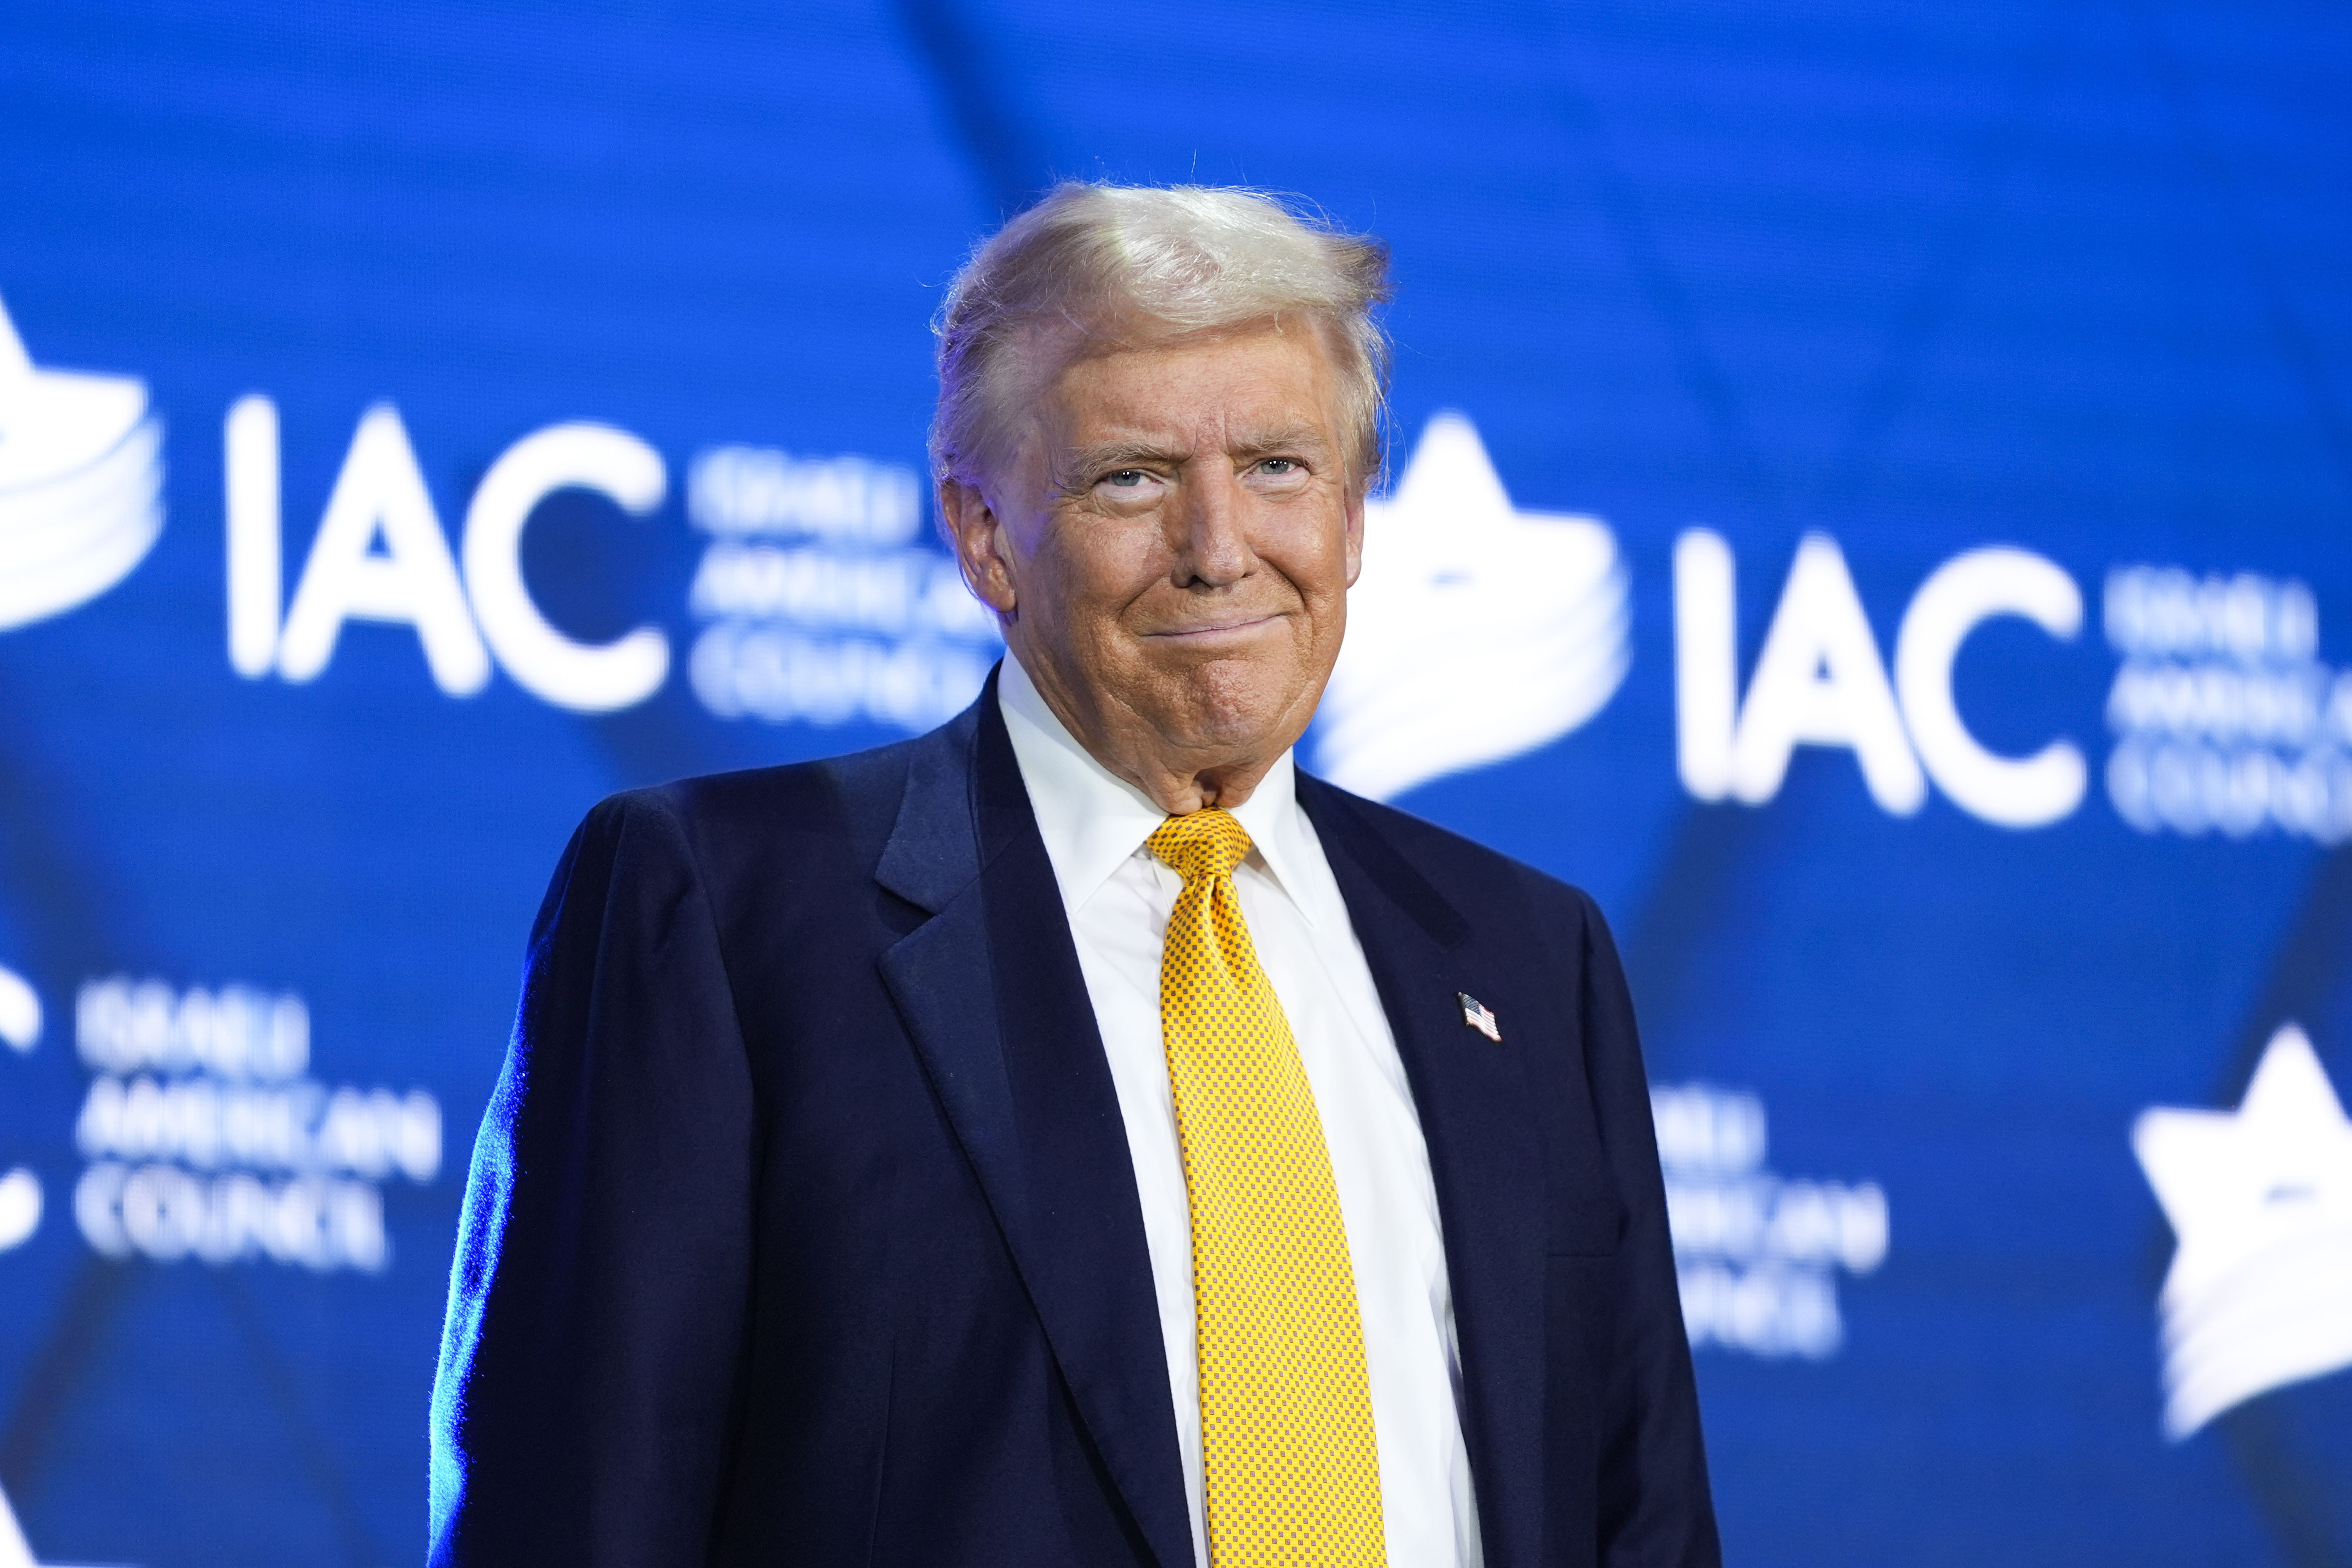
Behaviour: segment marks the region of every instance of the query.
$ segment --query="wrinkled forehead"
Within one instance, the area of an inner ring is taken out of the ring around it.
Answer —
[[[1075,310],[1033,322],[1024,333],[1024,356],[1043,373],[1047,385],[1073,364],[1138,351],[1252,344],[1267,338],[1296,340],[1309,346],[1321,358],[1327,374],[1337,370],[1339,343],[1336,329],[1318,316],[1302,311],[1286,311],[1208,325],[1182,325],[1128,307],[1081,313]]]
[[[1027,381],[1018,428],[1024,458],[1054,456],[1039,448],[1124,437],[1250,446],[1309,437],[1336,447],[1345,442],[1332,331],[1317,319],[1289,314],[1206,329],[1181,329],[1144,318],[1089,330],[1069,322],[1040,333],[1024,367]]]

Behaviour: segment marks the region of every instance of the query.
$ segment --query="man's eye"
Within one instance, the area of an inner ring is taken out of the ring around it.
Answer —
[[[1297,471],[1300,466],[1297,460],[1285,458],[1273,458],[1265,460],[1260,466],[1263,471],[1276,475],[1287,475]]]
[[[1147,477],[1142,470],[1129,468],[1116,471],[1107,476],[1104,482],[1120,488],[1135,488],[1144,482]]]

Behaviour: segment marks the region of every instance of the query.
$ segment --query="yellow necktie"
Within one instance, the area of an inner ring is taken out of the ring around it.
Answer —
[[[1184,879],[1166,932],[1161,983],[1163,1032],[1191,1208],[1207,1531],[1213,1568],[1377,1568],[1386,1563],[1378,1457],[1349,1251],[1317,1106],[1283,1011],[1255,957],[1231,874],[1252,847],[1248,834],[1227,811],[1213,807],[1171,818],[1150,837],[1149,848]]]

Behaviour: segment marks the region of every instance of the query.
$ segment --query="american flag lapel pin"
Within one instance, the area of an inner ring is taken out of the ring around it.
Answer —
[[[1491,1010],[1466,993],[1457,992],[1457,997],[1461,1005],[1464,1021],[1466,1026],[1476,1030],[1491,1041],[1500,1043],[1502,1038],[1496,1016]]]

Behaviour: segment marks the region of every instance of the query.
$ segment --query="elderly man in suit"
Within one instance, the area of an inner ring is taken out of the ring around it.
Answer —
[[[979,248],[943,308],[934,457],[941,516],[971,590],[999,616],[1010,653],[971,709],[936,733],[874,752],[635,791],[598,806],[567,848],[536,926],[512,1048],[475,1151],[433,1412],[433,1559],[449,1564],[1003,1564],[1020,1568],[1714,1564],[1718,1555],[1639,1050],[1620,965],[1591,901],[1547,876],[1297,772],[1292,757],[1339,653],[1380,446],[1385,251],[1246,191],[1065,185]]]

